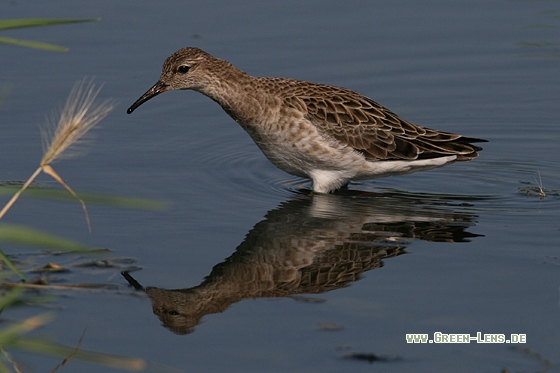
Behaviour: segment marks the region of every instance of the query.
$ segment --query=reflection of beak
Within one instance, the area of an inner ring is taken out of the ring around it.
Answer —
[[[131,114],[135,109],[145,102],[159,94],[164,92],[168,90],[168,84],[161,82],[163,81],[159,81],[143,95],[127,110],[127,114]]]
[[[129,283],[129,284],[135,288],[135,290],[140,290],[145,291],[146,289],[139,284],[129,273],[128,271],[122,271],[121,274]]]

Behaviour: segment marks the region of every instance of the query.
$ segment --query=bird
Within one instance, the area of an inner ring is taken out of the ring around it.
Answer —
[[[229,63],[195,47],[186,47],[175,52],[165,60],[159,80],[127,109],[129,115],[141,105],[161,93],[172,90],[193,90],[201,93],[214,101],[249,134],[265,156],[276,166],[287,173],[312,180],[312,190],[316,193],[331,193],[347,186],[349,182],[410,173],[434,168],[458,161],[469,161],[477,157],[482,148],[471,144],[487,140],[422,127],[401,118],[391,111],[368,97],[346,88],[287,78],[253,77]]]

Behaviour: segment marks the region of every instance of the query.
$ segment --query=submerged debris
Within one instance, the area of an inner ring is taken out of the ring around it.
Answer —
[[[380,355],[373,353],[363,353],[357,352],[359,353],[349,353],[341,356],[343,358],[348,359],[363,360],[368,361],[370,364],[376,362],[389,362],[400,361],[403,359],[399,357],[395,357]]]
[[[137,261],[132,258],[112,258],[114,259],[94,260],[86,261],[81,263],[75,264],[74,267],[79,267],[102,268],[115,268],[123,270],[131,271],[132,270],[137,269],[137,267],[131,265]]]
[[[52,262],[49,262],[45,265],[37,268],[31,271],[31,273],[59,273],[70,272],[70,270],[62,266]]]
[[[518,188],[518,192],[525,195],[533,197],[538,197],[542,200],[548,196],[553,196],[557,197],[560,196],[560,190],[551,190],[543,188],[539,186],[532,186],[528,187],[524,187]]]

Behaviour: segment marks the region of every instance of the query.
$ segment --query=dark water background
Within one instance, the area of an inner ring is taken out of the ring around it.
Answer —
[[[94,232],[89,235],[79,204],[22,197],[5,218],[5,222],[24,224],[111,251],[104,259],[128,259],[106,269],[71,267],[87,259],[74,255],[57,256],[3,243],[3,250],[35,267],[51,261],[72,268],[72,273],[50,276],[51,283],[99,283],[117,286],[110,290],[52,292],[57,319],[35,334],[74,346],[87,325],[82,348],[144,358],[153,363],[187,371],[208,372],[471,371],[559,371],[560,329],[560,165],[560,1],[464,1],[343,2],[325,1],[254,2],[113,1],[1,1],[0,18],[100,18],[99,22],[2,31],[2,36],[50,42],[71,48],[64,54],[0,45],[0,85],[12,88],[0,112],[0,181],[25,180],[37,166],[42,153],[39,125],[66,98],[74,82],[88,76],[105,83],[101,96],[115,98],[121,105],[101,123],[87,155],[55,164],[56,169],[75,190],[166,200],[172,207],[157,212],[88,204]],[[353,185],[351,189],[376,193],[365,196],[307,196],[299,191],[310,186],[306,181],[287,175],[269,163],[245,133],[213,101],[194,92],[169,92],[150,101],[128,116],[125,109],[157,81],[163,61],[169,54],[187,45],[199,47],[253,75],[289,77],[343,86],[367,95],[413,123],[490,140],[477,160],[436,170]],[[405,333],[526,333],[527,344],[406,344]],[[119,272],[130,265],[143,268],[131,274],[144,286],[157,287],[148,297],[131,289]],[[35,371],[48,371],[60,360],[20,355]],[[4,312],[3,317],[18,319],[44,311],[38,306]],[[96,372],[107,369],[72,361],[66,371]],[[368,362],[344,357],[356,353],[376,354],[387,361]],[[540,178],[547,196],[544,200],[535,195]],[[166,322],[166,327],[152,311],[152,300]],[[41,176],[39,183],[58,188],[49,178]],[[299,275],[309,280],[306,284],[291,281]],[[161,289],[193,289],[169,293]]]

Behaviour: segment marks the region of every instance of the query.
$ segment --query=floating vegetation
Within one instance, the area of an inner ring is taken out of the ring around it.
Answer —
[[[518,192],[525,195],[534,197],[538,197],[542,200],[548,196],[553,196],[557,197],[560,196],[560,190],[550,190],[544,188],[540,172],[537,172],[538,176],[538,180],[535,176],[535,184],[528,182],[522,182],[530,186],[518,188]]]
[[[31,273],[63,273],[70,272],[70,270],[69,269],[57,264],[52,262],[49,262],[45,265],[31,270]]]

